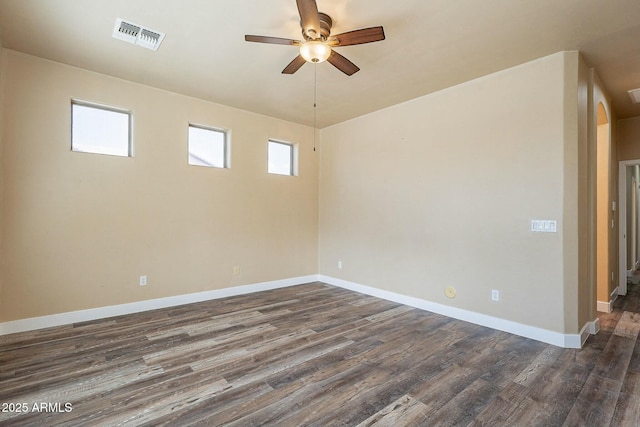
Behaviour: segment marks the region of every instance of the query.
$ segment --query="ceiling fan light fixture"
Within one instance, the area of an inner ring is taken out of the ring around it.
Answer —
[[[308,41],[304,43],[300,47],[300,55],[308,62],[314,63],[318,63],[326,61],[329,57],[331,53],[331,47],[321,41],[313,40],[315,41]]]
[[[330,16],[317,10],[316,0],[296,0],[303,37],[303,41],[285,38],[254,35],[245,35],[245,41],[273,44],[295,46],[299,48],[299,54],[282,70],[282,74],[293,74],[301,68],[306,62],[317,63],[326,61],[345,74],[350,76],[359,71],[357,66],[332,48],[336,47],[353,46],[385,40],[385,34],[382,26],[357,29],[332,36],[331,32],[333,21]]]

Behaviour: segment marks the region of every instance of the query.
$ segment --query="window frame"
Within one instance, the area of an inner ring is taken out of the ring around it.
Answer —
[[[298,174],[297,160],[298,154],[298,144],[272,138],[269,137],[267,147],[267,172],[272,175],[291,176],[297,176]],[[287,174],[269,171],[269,148],[272,143],[277,144],[288,146],[290,148],[289,165],[289,173]]]
[[[218,127],[203,125],[195,123],[189,122],[187,129],[187,164],[190,166],[197,166],[218,169],[230,169],[230,130]],[[189,129],[192,128],[208,131],[215,132],[222,134],[223,138],[223,166],[207,165],[193,164],[189,162],[189,157],[191,152],[189,149]]]
[[[75,99],[71,99],[71,112],[70,119],[71,131],[70,144],[72,152],[81,153],[104,155],[119,157],[134,157],[133,140],[133,113],[131,110],[98,103]],[[90,108],[98,110],[121,114],[125,114],[127,117],[127,155],[102,152],[98,151],[81,150],[74,147],[74,107],[76,106]]]

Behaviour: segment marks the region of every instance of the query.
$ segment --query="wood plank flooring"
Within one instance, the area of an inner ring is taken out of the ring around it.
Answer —
[[[100,425],[331,426],[640,426],[640,285],[630,286],[629,295],[616,301],[614,313],[601,316],[602,330],[580,350],[564,349],[323,284],[315,283],[113,318],[4,336],[0,340],[0,426]]]

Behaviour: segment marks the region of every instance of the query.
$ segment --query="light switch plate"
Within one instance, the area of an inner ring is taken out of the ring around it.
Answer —
[[[531,220],[531,232],[538,232],[557,233],[557,220]]]

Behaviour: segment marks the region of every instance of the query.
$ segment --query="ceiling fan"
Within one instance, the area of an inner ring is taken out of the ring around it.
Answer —
[[[316,0],[296,0],[301,22],[302,33],[304,41],[275,37],[251,35],[245,35],[245,41],[296,46],[300,49],[299,55],[283,69],[282,74],[293,74],[307,62],[317,63],[327,61],[349,76],[359,71],[358,67],[332,48],[362,44],[384,40],[385,36],[382,26],[373,27],[355,30],[333,36],[330,34],[333,21],[329,15],[318,12]]]

